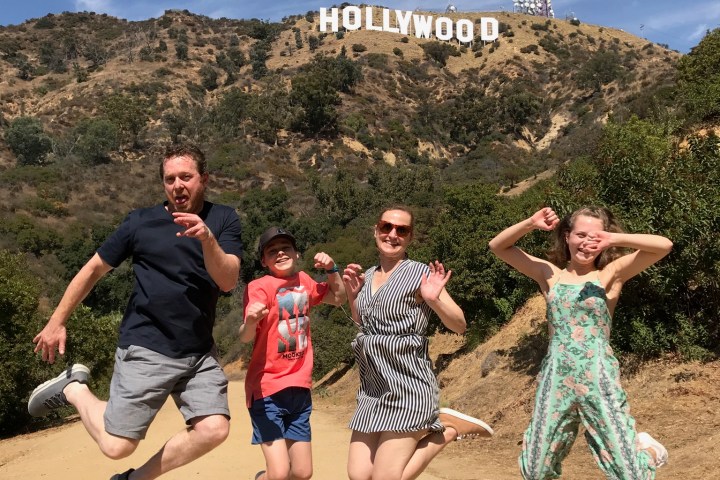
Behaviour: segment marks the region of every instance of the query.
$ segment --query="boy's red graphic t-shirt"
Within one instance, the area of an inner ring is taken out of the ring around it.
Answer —
[[[303,271],[289,277],[281,278],[268,275],[252,281],[246,287],[244,298],[245,309],[253,303],[258,302],[265,304],[269,310],[268,315],[257,323],[252,355],[245,380],[246,403],[249,408],[253,401],[273,394],[287,387],[300,387],[311,388],[312,382],[313,354],[310,331],[310,308],[321,303],[328,290],[328,283],[318,283]]]

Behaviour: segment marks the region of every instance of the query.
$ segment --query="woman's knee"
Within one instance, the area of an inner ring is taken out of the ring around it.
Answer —
[[[348,464],[347,470],[348,478],[350,480],[372,480],[372,467],[368,468],[366,466],[354,465]]]

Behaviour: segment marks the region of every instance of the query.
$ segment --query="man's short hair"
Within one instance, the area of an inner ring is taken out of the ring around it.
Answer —
[[[185,156],[189,157],[195,162],[198,173],[202,175],[206,173],[207,167],[207,162],[204,154],[198,146],[189,143],[171,145],[166,148],[159,167],[160,178],[164,179],[164,164],[166,160],[173,158]]]

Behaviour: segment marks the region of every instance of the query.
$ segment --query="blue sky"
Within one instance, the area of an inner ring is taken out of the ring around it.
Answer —
[[[604,0],[556,0],[551,3],[558,19],[572,14],[582,22],[621,29],[654,42],[666,44],[673,49],[686,53],[701,40],[707,31],[720,27],[720,0]],[[19,24],[28,19],[42,17],[49,13],[60,13],[64,11],[93,11],[131,20],[138,20],[161,16],[165,9],[184,9],[211,17],[252,18],[275,21],[287,16],[342,3],[341,0],[328,1],[318,0],[155,0],[151,2],[144,0],[26,0],[6,1],[0,11],[0,25]],[[459,11],[512,11],[513,5],[512,0],[456,0],[452,2]],[[387,7],[408,10],[420,9],[444,11],[449,4],[448,0],[386,0],[376,3]],[[361,1],[348,3],[357,5]]]

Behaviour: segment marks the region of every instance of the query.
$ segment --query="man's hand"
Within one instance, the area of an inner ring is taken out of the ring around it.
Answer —
[[[203,241],[213,238],[212,232],[198,215],[192,213],[182,212],[173,212],[174,222],[179,225],[185,228],[185,232],[178,232],[177,235],[179,237],[183,236],[197,239]]]
[[[36,345],[34,349],[35,353],[41,352],[42,356],[42,360],[50,363],[54,363],[56,356],[56,349],[60,355],[65,355],[66,337],[66,327],[63,325],[56,325],[49,321],[42,331],[33,338],[33,341]]]

